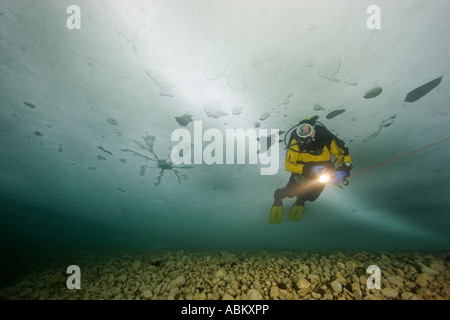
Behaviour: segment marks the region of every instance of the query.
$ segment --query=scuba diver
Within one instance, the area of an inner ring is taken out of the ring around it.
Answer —
[[[287,132],[285,136],[284,141],[288,149],[285,160],[285,170],[291,173],[290,179],[285,187],[276,190],[274,196],[275,200],[271,209],[269,219],[269,224],[280,224],[283,218],[283,210],[282,199],[287,197],[291,198],[296,196],[297,198],[288,215],[288,219],[297,221],[301,219],[304,211],[305,201],[315,201],[319,196],[327,183],[332,183],[337,185],[342,183],[347,186],[348,182],[345,178],[349,176],[352,168],[351,159],[348,149],[343,141],[339,139],[332,133],[321,123],[317,121],[318,116],[310,118],[305,118]],[[333,155],[340,165],[336,170],[330,156]],[[289,144],[287,144],[286,139],[291,131],[292,132],[289,138]]]

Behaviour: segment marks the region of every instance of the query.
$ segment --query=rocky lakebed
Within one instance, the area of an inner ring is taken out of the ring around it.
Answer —
[[[109,254],[83,253],[75,257],[35,261],[33,270],[23,270],[8,282],[3,281],[0,291],[0,299],[9,300],[41,299],[46,300],[180,300],[446,300],[450,298],[450,285],[449,252],[374,252],[267,250],[236,250],[188,249],[182,250],[152,250]],[[79,289],[69,289],[72,275],[67,268],[72,265],[79,267]],[[11,270],[4,270],[12,275]]]

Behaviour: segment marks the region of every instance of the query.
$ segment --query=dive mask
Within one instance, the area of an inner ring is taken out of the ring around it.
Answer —
[[[310,125],[312,124],[306,123],[302,123],[297,127],[296,132],[299,137],[304,139],[308,137],[312,134],[313,131],[315,126]]]

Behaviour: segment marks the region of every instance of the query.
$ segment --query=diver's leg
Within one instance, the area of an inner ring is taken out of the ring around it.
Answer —
[[[274,194],[274,206],[281,206],[282,204],[282,199],[286,198],[286,195],[285,188],[280,188],[276,190]]]
[[[304,196],[304,200],[313,202],[314,201],[318,198],[324,189],[325,188],[325,184],[324,183],[320,183],[312,190],[305,195]]]
[[[274,205],[278,206],[282,205],[282,200],[287,197],[291,198],[295,196],[296,195],[296,191],[295,190],[298,184],[298,183],[295,178],[295,174],[292,174],[287,184],[284,188],[280,188],[275,191],[274,196]]]
[[[269,217],[269,224],[280,224],[283,218],[283,211],[284,211],[283,207],[282,200],[287,197],[292,197],[292,188],[295,183],[291,175],[291,177],[286,187],[277,189],[274,194],[274,202],[271,209]]]
[[[304,201],[303,196],[297,196],[296,200],[295,205],[304,206],[304,205],[305,199]]]
[[[304,203],[303,196],[304,198],[305,189],[307,186],[307,181],[304,177],[303,175],[297,175],[293,177],[295,181],[295,188],[292,189],[291,197],[296,196],[296,201],[291,208],[288,215],[288,220],[292,220],[297,221],[301,220],[304,212]]]

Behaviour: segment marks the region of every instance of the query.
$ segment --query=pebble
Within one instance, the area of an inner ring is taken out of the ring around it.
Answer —
[[[398,293],[399,294],[397,290],[391,287],[385,287],[387,288],[383,288],[381,292],[382,294],[383,295],[388,298],[392,298],[394,299],[398,297]]]
[[[385,279],[389,282],[389,284],[395,287],[402,288],[404,287],[403,281],[400,277],[396,276],[389,276]]]
[[[435,270],[439,272],[440,273],[444,272],[446,270],[444,265],[441,262],[435,261],[431,263],[430,268]]]
[[[222,300],[235,300],[234,297],[227,293],[222,297]]]
[[[151,291],[150,290],[146,290],[142,292],[142,297],[146,299],[150,299],[153,295]]]
[[[193,300],[206,300],[206,294],[202,292],[202,293],[195,294],[193,298]]]
[[[215,271],[217,272],[213,275],[218,278],[223,278],[227,275],[226,271],[222,268],[223,269],[219,269],[218,271]]]
[[[315,274],[309,274],[307,278],[309,279],[311,283],[320,282],[320,278],[319,275]]]
[[[421,287],[427,287],[430,281],[432,281],[432,279],[429,274],[425,273],[423,273],[418,275],[415,281],[416,284]]]
[[[356,300],[361,300],[363,299],[361,290],[357,289],[359,290],[355,290],[354,293],[354,295]]]
[[[311,294],[314,299],[316,299],[316,300],[321,298],[323,296],[320,294],[315,292],[311,292],[313,293]]]
[[[338,281],[340,280],[333,280],[335,281],[331,282],[331,286],[334,292],[338,293],[338,294],[342,292],[342,286],[340,282]]]
[[[296,282],[296,286],[300,289],[308,289],[311,285],[309,281],[303,278],[301,279],[300,279]]]
[[[141,262],[140,260],[136,260],[132,265],[132,269],[136,272],[140,270],[141,268]]]
[[[428,273],[432,275],[439,275],[440,273],[440,272],[432,268],[428,267],[425,265],[419,262],[418,263],[421,267],[422,272],[424,273]]]
[[[414,294],[410,292],[404,292],[403,294],[402,292],[401,299],[404,300],[411,300],[414,296]]]
[[[173,288],[178,288],[186,284],[186,280],[184,276],[179,276],[171,282],[169,284],[167,287],[169,290]]]
[[[270,293],[270,297],[274,299],[279,297],[280,295],[280,291],[278,287],[279,286],[273,285],[271,288]]]
[[[263,298],[261,294],[258,290],[254,289],[250,289],[247,293],[247,300],[263,300]]]

